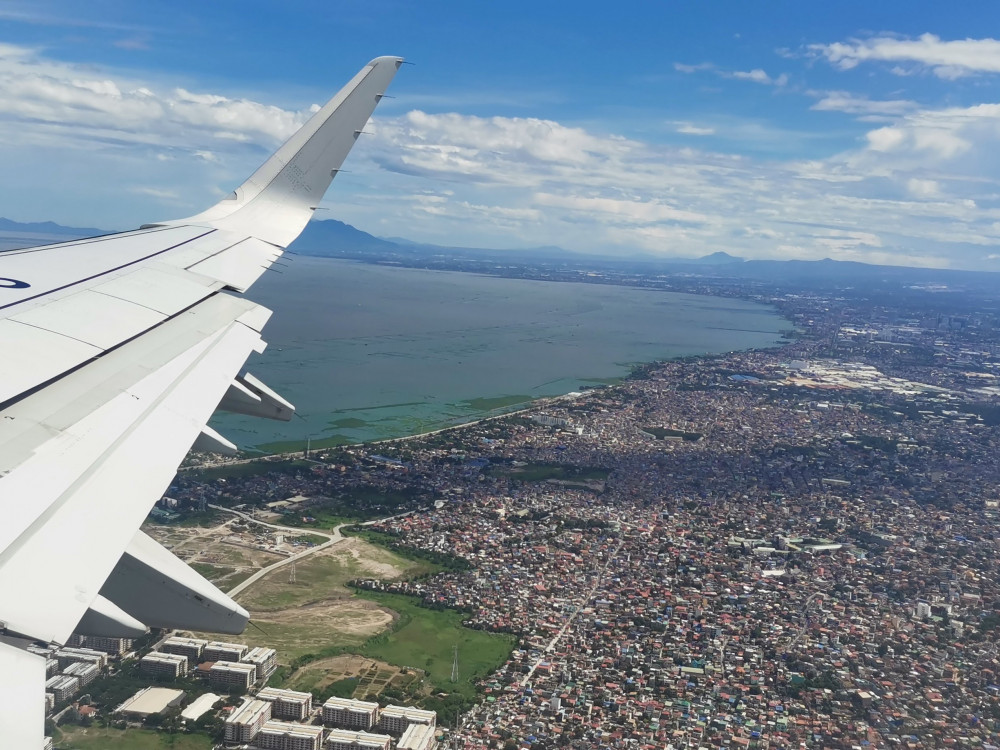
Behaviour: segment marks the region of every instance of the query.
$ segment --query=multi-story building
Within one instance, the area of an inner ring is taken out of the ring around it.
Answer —
[[[328,734],[324,746],[324,750],[390,750],[392,739],[389,735],[377,734],[340,729],[333,729]]]
[[[56,651],[53,655],[57,660],[61,669],[65,669],[68,665],[77,662],[88,662],[96,664],[101,671],[105,668],[108,659],[107,655],[103,652],[85,648],[64,648]]]
[[[209,681],[213,684],[229,689],[238,688],[244,691],[249,690],[256,680],[256,666],[252,664],[246,664],[235,662],[220,661],[213,664],[208,671]]]
[[[244,644],[240,644],[214,641],[209,642],[205,645],[201,655],[201,661],[218,662],[218,661],[233,662],[240,662],[250,649]]]
[[[100,670],[96,664],[88,662],[76,662],[69,665],[63,670],[62,674],[78,678],[80,683],[81,688],[89,684],[100,675]]]
[[[271,717],[271,704],[265,701],[249,700],[231,714],[225,721],[225,732],[224,737],[227,744],[247,744],[253,741],[264,725]]]
[[[55,699],[54,694],[50,692],[45,692],[45,710],[46,716],[54,709],[55,703]]]
[[[87,648],[103,652],[111,656],[119,656],[131,649],[132,643],[132,639],[112,637],[92,636],[86,636],[84,639],[84,644]]]
[[[140,672],[145,675],[173,678],[186,675],[188,668],[188,661],[186,656],[180,654],[151,652],[140,660]]]
[[[401,737],[408,727],[412,724],[428,725],[432,728],[436,726],[436,713],[418,708],[390,705],[379,711],[378,728],[396,737]]]
[[[366,730],[374,726],[378,718],[379,707],[378,703],[331,697],[324,704],[322,708],[322,723],[332,726],[357,730]]]
[[[75,676],[57,675],[48,680],[45,685],[45,690],[53,694],[54,704],[62,704],[78,692],[80,683],[79,679]]]
[[[256,647],[245,654],[239,661],[245,663],[254,664],[257,668],[257,679],[260,683],[264,683],[277,668],[276,650],[272,648]]]
[[[410,724],[404,732],[396,745],[396,750],[433,750],[436,743],[434,726],[425,724]]]
[[[321,750],[321,746],[324,729],[318,726],[310,726],[294,723],[271,720],[265,723],[254,741],[255,746],[264,750]]]
[[[52,658],[46,658],[46,679],[58,673],[59,671],[59,664],[57,660]]]
[[[159,651],[163,653],[167,653],[178,654],[187,657],[189,668],[194,666],[203,660],[202,655],[208,641],[201,639],[189,638],[171,637],[166,639],[160,644]]]
[[[304,719],[312,712],[312,693],[302,692],[272,688],[263,688],[256,695],[257,699],[272,702],[272,716],[279,719],[285,719],[295,721]]]

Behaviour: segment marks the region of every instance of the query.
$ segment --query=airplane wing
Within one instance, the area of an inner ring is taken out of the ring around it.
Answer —
[[[236,447],[205,425],[216,408],[287,421],[295,408],[242,368],[251,352],[265,349],[260,333],[271,311],[227,291],[244,292],[302,231],[403,60],[380,56],[365,67],[226,200],[193,217],[144,226],[137,231],[0,253],[0,694],[0,735],[4,747],[41,747],[43,735],[45,659],[26,649],[33,642],[64,644],[72,633],[136,638],[148,626],[242,633],[248,612],[138,529],[191,447],[232,453]]]

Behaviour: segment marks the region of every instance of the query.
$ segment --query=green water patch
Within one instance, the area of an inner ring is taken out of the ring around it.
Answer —
[[[298,440],[278,441],[266,443],[256,446],[257,450],[269,454],[289,453],[307,450],[307,446],[312,450],[320,450],[358,443],[360,441],[338,433],[330,436],[308,440]]]
[[[533,401],[533,397],[526,395],[504,395],[506,396],[476,398],[460,402],[460,404],[464,405],[473,410],[482,412],[508,408],[517,405],[526,404]]]
[[[385,404],[372,406],[348,408],[338,409],[341,413],[356,412],[371,411],[383,409],[389,409],[403,407],[419,406],[424,405],[424,401],[413,401],[409,402],[404,402],[389,404]]]
[[[369,422],[355,417],[349,417],[330,421],[330,424],[334,427],[341,429],[356,429],[368,427]]]

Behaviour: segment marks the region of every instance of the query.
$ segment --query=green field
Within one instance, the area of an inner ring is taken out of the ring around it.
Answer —
[[[344,585],[350,580],[361,577],[376,577],[386,579],[407,578],[438,570],[427,562],[409,560],[387,549],[359,540],[352,540],[319,552],[296,563],[296,583],[288,583],[289,572],[288,568],[279,568],[256,583],[239,596],[239,602],[253,612],[272,611],[337,597],[348,597],[353,592]],[[347,553],[347,549],[355,550],[356,554]]]
[[[213,744],[208,736],[200,734],[171,734],[139,729],[120,730],[93,726],[88,728],[76,727],[60,728],[55,747],[64,750],[211,750]]]
[[[209,468],[185,470],[184,475],[191,478],[206,482],[210,482],[220,479],[238,478],[275,472],[282,473],[293,473],[311,468],[314,464],[300,459],[289,459],[285,460],[259,460],[243,463],[219,466]]]
[[[515,641],[514,636],[488,633],[463,627],[462,622],[466,615],[452,610],[433,610],[420,606],[415,597],[368,591],[357,591],[358,596],[378,603],[399,613],[400,618],[391,632],[368,640],[360,651],[363,655],[401,666],[414,667],[425,671],[436,689],[445,692],[457,692],[471,698],[476,694],[474,682],[500,666],[509,656]],[[456,684],[450,681],[455,645],[458,645],[459,679]]]
[[[582,482],[591,481],[605,481],[610,473],[610,470],[594,467],[579,467],[555,464],[529,464],[522,467],[516,467],[496,465],[491,466],[487,469],[487,473],[493,476],[503,476],[528,482],[539,482],[551,479]]]
[[[414,494],[400,491],[385,491],[374,487],[363,486],[351,488],[341,493],[337,497],[324,500],[322,504],[313,505],[300,511],[285,515],[280,522],[281,525],[299,528],[329,529],[337,525],[391,515],[411,506],[414,501]],[[312,517],[314,521],[304,522],[302,517]]]

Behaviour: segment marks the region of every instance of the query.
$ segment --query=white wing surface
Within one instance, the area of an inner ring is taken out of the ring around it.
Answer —
[[[249,619],[245,610],[138,529],[153,504],[167,488],[181,460],[193,445],[225,452],[236,447],[205,425],[216,408],[287,421],[295,409],[242,368],[250,353],[265,349],[260,333],[271,311],[226,291],[244,292],[302,231],[403,60],[381,56],[367,65],[225,201],[193,217],[146,226],[130,232],[0,254],[0,746],[23,748],[42,747],[44,658],[25,649],[32,642],[63,644],[73,632],[134,638],[148,627],[178,627],[239,634]]]

